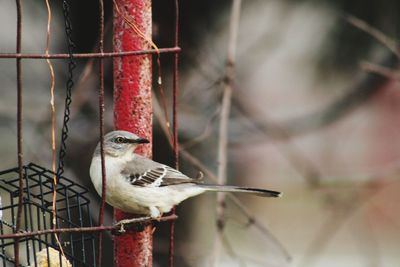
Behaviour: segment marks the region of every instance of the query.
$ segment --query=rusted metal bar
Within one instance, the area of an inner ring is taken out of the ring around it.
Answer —
[[[17,81],[17,151],[19,180],[19,184],[18,205],[16,223],[16,227],[15,231],[19,231],[21,224],[21,219],[23,204],[23,160],[22,137],[22,78],[21,59],[16,59]],[[17,25],[16,48],[16,53],[21,53],[22,35],[22,6],[20,0],[16,0],[17,18]],[[19,265],[19,238],[14,239],[14,254],[15,260],[14,262],[16,267],[20,266]]]
[[[100,145],[101,168],[102,178],[102,194],[101,203],[99,213],[99,217],[98,222],[99,226],[103,226],[104,220],[104,214],[106,194],[106,172],[105,168],[104,145],[104,113],[105,109],[104,100],[104,58],[100,58],[99,61],[99,123]],[[104,54],[104,4],[103,0],[98,1],[100,19],[99,20],[99,50],[100,54]],[[103,233],[99,231],[98,240],[97,267],[102,267],[102,261]]]
[[[179,169],[179,149],[178,128],[177,113],[179,90],[179,55],[177,52],[174,56],[173,77],[173,137],[174,135],[173,141],[173,145],[175,160],[175,167]],[[177,48],[179,44],[179,1],[175,0],[175,28],[174,44]]]
[[[41,230],[28,232],[19,232],[17,233],[0,235],[0,239],[15,239],[28,237],[37,236],[48,234],[61,233],[70,233],[93,232],[108,231],[117,230],[121,229],[119,225],[114,225],[110,226],[102,226],[88,227],[66,228],[61,228]],[[162,222],[166,221],[175,220],[178,218],[176,215],[169,215],[156,220]],[[138,220],[135,224],[149,222],[153,220],[151,219],[145,218],[141,221],[139,217]],[[125,230],[129,230],[130,226],[125,226]]]
[[[152,140],[152,101],[151,88],[152,82],[151,59],[151,55],[142,55],[135,57],[118,57],[114,58],[114,120],[116,129],[125,130],[137,133],[139,136]],[[113,40],[114,51],[119,52],[141,50],[150,48],[148,40],[151,40],[151,0],[117,0],[113,3],[118,6],[118,10],[114,5],[114,18],[113,23],[114,27]],[[125,235],[114,237],[114,254],[116,267],[127,267],[152,266],[153,226],[149,225],[139,232],[129,231]],[[119,210],[115,210],[114,217],[116,221],[132,217],[135,215],[125,213]],[[147,145],[141,147],[136,152],[141,154],[147,157],[151,157],[152,151],[151,146]],[[133,24],[144,35],[140,36],[130,28],[130,24]],[[126,23],[128,19],[131,23]]]
[[[177,108],[178,104],[179,86],[179,55],[177,52],[174,56],[173,75],[173,136],[173,146],[175,166],[176,169],[179,169],[179,150],[178,127]],[[170,233],[169,256],[169,267],[173,267],[174,263],[174,243],[175,225],[175,221],[170,222]],[[174,42],[174,46],[178,48],[179,42],[179,0],[174,0],[175,8]],[[174,207],[172,214],[176,214],[176,210]]]
[[[93,58],[104,58],[117,57],[138,56],[150,54],[165,53],[179,53],[182,49],[179,47],[172,47],[170,48],[160,48],[158,51],[154,49],[141,49],[124,51],[116,52],[92,53],[76,53],[72,54],[74,59]],[[11,58],[24,59],[22,58],[31,59],[66,59],[70,58],[70,54],[61,53],[59,54],[49,54],[49,55],[37,53],[22,53],[19,52],[15,53],[0,53],[0,58]]]

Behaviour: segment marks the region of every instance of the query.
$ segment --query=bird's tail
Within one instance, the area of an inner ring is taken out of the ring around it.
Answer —
[[[254,188],[240,187],[235,186],[219,185],[201,184],[197,185],[203,188],[207,191],[229,192],[238,193],[247,193],[252,194],[263,197],[281,197],[283,193],[279,192],[270,190]]]

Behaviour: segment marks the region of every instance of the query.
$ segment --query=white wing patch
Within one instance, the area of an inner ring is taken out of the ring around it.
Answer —
[[[155,180],[150,184],[147,186],[151,187],[158,187],[162,184],[164,177],[166,177],[167,172],[167,168],[165,167],[161,168],[157,168],[156,170],[151,170],[143,174],[144,177],[148,177],[148,180],[150,177],[150,180]],[[162,171],[161,173],[159,172]]]
[[[133,174],[129,176],[130,183],[133,185],[145,187],[158,187],[162,185],[163,179],[166,175],[167,171],[166,167],[162,166],[154,169],[151,169],[141,174],[137,173],[138,174]]]
[[[128,178],[128,180],[132,185],[144,187],[160,187],[169,185],[174,184],[189,183],[194,181],[180,172],[168,166],[164,165],[156,168],[148,170],[141,174],[137,173],[135,174],[131,174]]]

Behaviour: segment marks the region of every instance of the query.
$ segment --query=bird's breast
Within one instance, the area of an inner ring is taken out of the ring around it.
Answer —
[[[107,189],[112,189],[113,186],[114,188],[115,178],[120,176],[121,169],[123,166],[124,162],[117,158],[106,156],[105,159],[105,169],[106,183]],[[99,156],[93,158],[90,168],[90,176],[93,184],[95,188],[99,195],[101,195],[102,187],[102,172],[101,159]]]

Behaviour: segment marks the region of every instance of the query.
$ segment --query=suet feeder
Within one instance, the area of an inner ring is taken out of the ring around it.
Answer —
[[[59,234],[59,239],[65,254],[66,259],[61,254],[53,233],[19,238],[20,248],[20,266],[91,266],[95,266],[95,238],[93,233],[73,232],[64,232]],[[33,232],[52,228],[53,215],[52,210],[54,186],[53,181],[54,174],[50,171],[35,164],[31,163],[23,167],[23,205],[20,232]],[[87,189],[64,177],[59,177],[56,189],[56,220],[57,228],[74,228],[92,226],[92,220],[90,214],[89,200],[87,196]],[[0,172],[0,188],[1,202],[0,235],[16,233],[16,217],[18,205],[19,185],[18,167]],[[14,239],[0,239],[0,266],[10,266],[14,261]],[[47,264],[43,265],[39,262],[43,257]]]

